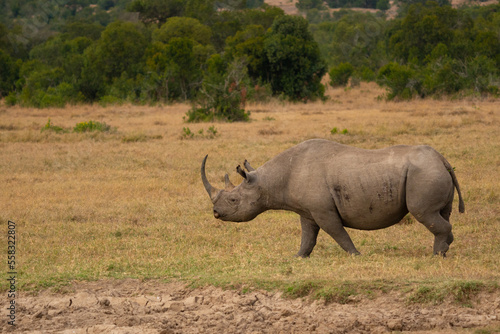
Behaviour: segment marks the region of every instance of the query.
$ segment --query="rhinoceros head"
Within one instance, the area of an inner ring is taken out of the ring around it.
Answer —
[[[237,172],[245,179],[240,185],[235,186],[231,183],[227,174],[225,176],[225,190],[220,190],[212,186],[207,179],[205,171],[205,165],[208,155],[204,159],[201,166],[201,177],[205,188],[208,193],[213,204],[214,217],[225,221],[242,222],[251,220],[265,210],[261,201],[262,195],[262,190],[259,184],[259,178],[256,172],[245,162],[245,166],[250,171],[246,172],[238,165]]]

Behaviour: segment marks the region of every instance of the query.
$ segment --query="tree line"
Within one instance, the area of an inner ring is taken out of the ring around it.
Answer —
[[[394,20],[386,20],[382,13],[376,14],[347,11],[343,10],[332,14],[309,10],[307,15],[314,38],[319,43],[320,49],[330,68],[330,76],[334,85],[344,85],[350,77],[351,82],[374,81],[388,89],[387,99],[407,99],[415,97],[444,96],[459,97],[488,94],[497,96],[499,92],[500,78],[500,5],[452,8],[447,1],[437,2],[432,1],[422,2],[416,1],[400,3],[400,13]]]
[[[245,100],[265,99],[272,95],[295,101],[306,101],[324,98],[323,76],[329,71],[332,85],[354,84],[362,80],[374,81],[388,88],[388,98],[410,98],[417,96],[484,94],[498,94],[500,59],[500,5],[454,9],[446,3],[428,2],[408,3],[396,19],[387,20],[382,11],[374,14],[342,10],[332,14],[314,9],[308,10],[306,17],[285,15],[281,9],[263,4],[260,0],[244,1],[184,0],[162,1],[158,0],[108,1],[84,0],[20,1],[6,0],[0,13],[0,95],[9,104],[39,107],[63,106],[67,103],[113,103],[125,101],[136,103],[166,103],[174,101],[192,101],[193,107],[187,118],[193,121],[214,119],[241,120],[249,118],[244,109]]]

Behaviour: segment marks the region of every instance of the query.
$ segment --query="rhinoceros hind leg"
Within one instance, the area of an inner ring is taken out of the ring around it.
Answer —
[[[424,225],[435,236],[434,243],[433,251],[434,255],[441,255],[445,257],[450,245],[453,240],[452,227],[450,223],[445,219],[441,215],[439,212],[435,212],[422,215],[414,215],[416,219]]]
[[[450,232],[448,236],[447,241],[446,241],[448,245],[452,245],[450,244],[454,241],[454,237],[452,232]]]
[[[317,237],[320,227],[312,220],[301,216],[301,229],[302,227],[301,245],[299,251],[296,256],[305,258],[306,256],[308,258],[316,244]]]
[[[449,222],[452,209],[452,201],[448,203],[447,206],[440,211],[441,216],[447,221]],[[448,245],[452,245],[450,244],[454,241],[454,237],[452,232],[450,232],[446,241]]]
[[[360,254],[354,245],[350,237],[344,227],[340,218],[337,213],[329,212],[330,213],[313,214],[314,219],[320,228],[330,235],[345,251],[351,254],[358,255]]]

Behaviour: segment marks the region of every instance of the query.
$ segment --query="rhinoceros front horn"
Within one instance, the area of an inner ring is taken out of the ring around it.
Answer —
[[[220,190],[214,187],[212,187],[208,180],[206,176],[205,170],[205,166],[208,156],[207,154],[203,160],[201,167],[201,176],[204,186],[212,201],[213,202]]]

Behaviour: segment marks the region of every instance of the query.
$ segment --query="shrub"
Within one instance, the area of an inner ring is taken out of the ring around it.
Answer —
[[[247,95],[249,101],[250,100],[256,102],[260,102],[262,103],[269,102],[272,96],[272,90],[271,86],[268,82],[267,84],[257,84],[252,87],[250,85],[250,88]]]
[[[123,100],[118,97],[110,95],[105,95],[101,97],[99,101],[99,104],[104,107],[111,105],[119,105],[123,103]]]
[[[65,129],[59,126],[56,126],[52,124],[50,118],[49,118],[47,123],[46,123],[44,127],[42,127],[41,132],[47,131],[51,131],[57,133],[67,132]]]
[[[48,87],[47,91],[45,94],[40,92],[40,98],[38,107],[41,108],[53,107],[57,107],[61,108],[65,106],[66,104],[66,100],[64,96],[59,95],[56,89],[57,88]]]
[[[310,10],[311,9],[316,8],[321,10],[324,9],[323,2],[322,0],[299,0],[295,5],[297,9],[301,10],[302,11]]]
[[[18,103],[17,94],[13,91],[12,91],[6,96],[5,101],[6,105],[9,106],[13,106],[17,104]]]
[[[359,71],[358,74],[361,80],[364,81],[368,82],[373,81],[376,79],[376,76],[374,72],[370,68],[365,66],[366,67],[362,67]]]
[[[332,87],[345,86],[347,85],[349,79],[354,71],[354,70],[353,66],[349,63],[340,63],[338,66],[332,67],[329,73],[330,77],[330,84]]]
[[[349,132],[348,129],[344,128],[344,129],[340,131],[337,127],[333,127],[330,131],[331,135],[340,134],[338,133],[346,135],[350,133]]]
[[[77,123],[73,130],[75,132],[81,133],[84,132],[91,132],[96,131],[105,132],[110,130],[111,128],[110,126],[103,122],[97,122],[90,120],[91,121]]]
[[[188,122],[206,122],[216,120],[221,120],[230,122],[237,121],[249,121],[249,113],[244,110],[246,99],[247,91],[245,82],[247,78],[246,66],[241,62],[235,62],[228,66],[224,61],[220,55],[216,54],[209,59],[207,72],[204,79],[199,95],[193,106],[186,114],[187,118],[184,119]]]
[[[382,10],[384,11],[389,9],[390,7],[390,1],[388,0],[378,0],[376,4],[376,9]]]
[[[386,86],[388,89],[387,99],[391,100],[397,97],[398,98],[406,100],[421,94],[422,85],[422,81],[415,70],[406,65],[401,65],[392,62],[384,66],[380,69],[376,80],[379,85]]]
[[[265,63],[263,70],[271,85],[274,95],[283,94],[293,101],[304,101],[313,100],[319,98],[324,100],[324,92],[325,88],[321,82],[322,78],[327,71],[327,67],[322,57],[318,43],[314,39],[309,29],[308,23],[303,17],[287,15],[275,18],[272,26],[267,32],[264,40],[263,51],[266,56]]]
[[[181,138],[182,139],[192,139],[197,138],[214,139],[218,134],[218,130],[214,127],[216,126],[210,126],[205,133],[204,129],[197,130],[199,131],[196,133],[192,131],[189,127],[183,127]]]

